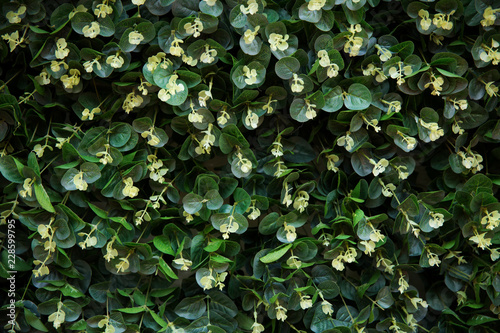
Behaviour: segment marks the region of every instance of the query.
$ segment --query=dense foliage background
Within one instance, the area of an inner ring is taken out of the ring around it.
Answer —
[[[499,236],[500,128],[499,120],[500,0],[381,1],[377,0],[243,0],[107,0],[68,2],[24,0],[0,2],[0,118],[1,252],[0,277],[9,278],[7,225],[16,220],[16,325],[8,324],[8,297],[0,313],[5,329],[26,332],[316,332],[496,332],[500,310]]]

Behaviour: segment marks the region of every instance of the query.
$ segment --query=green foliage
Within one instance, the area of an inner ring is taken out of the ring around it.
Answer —
[[[496,332],[500,313],[500,204],[497,197],[500,184],[500,113],[499,109],[500,7],[499,0],[382,1],[376,0],[86,0],[63,3],[36,0],[2,1],[0,19],[0,184],[2,191],[0,277],[6,278],[16,270],[16,292],[3,288],[2,318],[8,319],[10,299],[15,300],[15,319],[4,328],[24,332],[315,332]],[[12,222],[15,226],[15,252],[10,246]]]

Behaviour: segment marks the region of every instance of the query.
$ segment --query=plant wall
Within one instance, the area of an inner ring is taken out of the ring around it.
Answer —
[[[499,119],[500,0],[383,1],[377,0],[136,0],[56,1],[20,0],[0,2],[0,90],[1,278],[15,274],[16,289],[0,310],[5,331],[38,332],[229,332],[496,332],[500,313],[499,243],[500,127]],[[14,302],[15,319],[8,318],[10,299]],[[8,237],[11,224],[15,226],[15,243]]]

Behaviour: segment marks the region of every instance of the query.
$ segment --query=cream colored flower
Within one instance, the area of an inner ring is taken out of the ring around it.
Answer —
[[[100,31],[100,26],[98,22],[94,21],[88,25],[84,26],[82,30],[84,37],[93,38],[97,37],[99,35]]]
[[[117,273],[123,272],[127,270],[129,268],[130,264],[128,258],[119,258],[119,262],[115,265],[116,270],[117,268]]]
[[[33,153],[34,151],[37,156],[37,157],[40,158],[43,156],[45,149],[47,149],[47,148],[51,151],[53,151],[53,149],[51,146],[47,145],[46,144],[42,146],[43,145],[38,144],[33,147]]]
[[[252,199],[252,204],[246,211],[247,213],[251,213],[248,216],[249,219],[251,220],[255,220],[261,215],[261,211],[255,206],[255,203]]]
[[[217,51],[214,49],[210,49],[210,45],[206,44],[205,47],[205,51],[201,54],[200,58],[200,62],[204,63],[209,64],[215,61],[215,57],[217,56]]]
[[[122,191],[122,194],[125,196],[132,198],[138,195],[139,190],[137,187],[133,186],[133,179],[130,177],[126,177],[128,178],[123,179],[123,184],[124,182],[125,186]]]
[[[51,62],[50,69],[54,72],[59,72],[61,69],[61,65],[64,69],[68,69],[69,67],[64,61],[60,61],[60,62],[54,60],[52,61]]]
[[[374,165],[372,172],[374,176],[377,176],[385,171],[385,170],[389,165],[389,161],[384,158],[383,158],[376,162],[375,160],[371,159],[369,159],[370,164]]]
[[[386,48],[376,44],[375,47],[377,50],[377,54],[378,54],[381,61],[384,62],[392,58],[392,52]]]
[[[309,195],[306,191],[299,191],[296,197],[295,198],[293,205],[294,209],[296,209],[301,213],[303,212],[308,205]]]
[[[334,165],[341,159],[336,155],[334,154],[329,154],[325,156],[327,159],[327,169],[336,172],[338,172],[339,169]]]
[[[198,93],[198,99],[200,106],[205,107],[207,106],[207,100],[213,98],[212,94],[210,90],[203,90]]]
[[[361,32],[362,28],[360,24],[356,24],[356,25],[351,24],[351,25],[347,30],[352,34],[346,38],[348,38],[348,39],[344,45],[344,52],[349,54],[352,58],[353,57],[358,55],[363,43],[363,38],[359,37],[356,37],[355,34]]]
[[[430,18],[429,12],[427,10],[421,9],[420,9],[418,13],[418,15],[421,19],[420,24],[421,28],[425,31],[429,29],[432,23],[432,21]]]
[[[248,14],[252,15],[257,13],[258,11],[258,5],[256,0],[248,0],[246,8],[244,5],[240,5],[240,10],[243,14],[248,15]]]
[[[293,267],[296,269],[298,269],[302,266],[302,262],[299,260],[296,259],[300,259],[296,256],[292,255],[287,259],[286,263],[288,266]]]
[[[339,137],[337,141],[337,145],[342,146],[344,146],[347,151],[351,151],[353,149],[354,141],[350,135],[351,134],[348,130],[348,132],[346,132],[346,135]]]
[[[108,262],[118,256],[118,252],[117,250],[113,248],[113,244],[116,238],[113,236],[110,241],[106,244],[106,254],[104,255],[104,259]]]
[[[181,256],[182,257],[174,260],[173,261],[174,263],[182,266],[181,269],[183,271],[187,271],[192,265],[192,261],[186,259]]]
[[[308,10],[311,11],[316,11],[321,10],[326,3],[326,0],[310,0],[308,3]]]
[[[244,66],[243,69],[243,73],[246,78],[245,80],[244,80],[247,85],[251,85],[256,83],[257,79],[257,73],[256,69],[252,69],[250,70],[248,66]]]
[[[485,83],[485,88],[486,92],[490,97],[497,96],[498,96],[498,92],[499,90],[498,86],[496,86],[494,85],[494,81],[490,81],[490,82]]]
[[[83,173],[84,172],[80,171],[73,177],[73,181],[77,189],[81,191],[86,191],[88,187],[87,181],[83,180]]]
[[[312,301],[309,295],[300,295],[300,305],[303,310],[307,309],[311,307],[312,307]]]
[[[136,95],[133,91],[126,96],[126,98],[123,103],[122,107],[128,115],[134,108],[139,106],[143,103],[143,99],[140,95]]]
[[[134,30],[135,31],[130,32],[128,36],[128,42],[133,45],[139,45],[144,39],[144,38],[143,34],[139,32]]]
[[[69,70],[69,75],[66,74],[62,76],[61,77],[60,79],[66,89],[71,89],[75,86],[77,86],[80,82],[80,71],[77,69],[75,69],[74,68]]]
[[[294,92],[299,93],[303,91],[304,87],[304,80],[298,77],[299,76],[295,73],[293,73],[292,83],[291,88],[292,92]]]
[[[485,238],[486,232],[479,234],[475,229],[474,232],[474,236],[470,237],[469,240],[477,244],[478,247],[484,250],[485,249],[492,245],[491,240],[491,238]]]
[[[285,321],[287,317],[286,312],[287,314],[287,311],[283,306],[279,305],[279,303],[277,300],[275,304],[278,305],[275,307],[276,313],[276,318],[279,320],[284,322]]]
[[[251,44],[255,39],[255,38],[257,35],[260,28],[260,26],[256,26],[254,30],[248,29],[245,32],[243,36],[243,41],[244,39],[245,44]]]
[[[50,75],[44,67],[39,75],[35,77],[35,79],[39,84],[43,86],[44,85],[50,84]]]
[[[203,25],[202,21],[198,18],[194,18],[196,19],[191,23],[186,23],[184,26],[184,28],[188,34],[192,35],[196,38],[199,37],[204,28]]]
[[[97,114],[101,113],[101,109],[98,107],[97,107],[90,110],[87,108],[84,109],[82,113],[82,120],[93,120],[95,114]]]
[[[252,163],[249,159],[242,157],[244,156],[240,153],[237,153],[236,156],[238,159],[238,163],[237,163],[243,173],[247,173],[251,171],[252,167]]]
[[[389,70],[389,74],[393,79],[397,79],[397,84],[399,85],[403,84],[406,80],[402,77],[404,76],[412,74],[412,69],[410,65],[404,66],[404,62],[399,62],[395,65],[398,67],[391,67]]]
[[[275,33],[271,33],[268,40],[270,44],[270,47],[272,51],[280,50],[281,51],[285,51],[288,47],[289,46],[287,42],[289,38],[288,34],[283,35]]]
[[[449,14],[436,13],[434,16],[432,23],[438,27],[436,28],[440,28],[444,30],[451,30],[453,27],[453,22],[450,21],[450,16],[454,14],[456,10],[452,10]]]
[[[215,137],[211,132],[213,128],[213,124],[209,122],[207,130],[201,132],[205,134],[203,138],[199,143],[199,145],[195,150],[196,153],[201,155],[202,154],[210,154],[211,148],[214,145],[215,141]]]
[[[396,190],[396,186],[393,184],[392,183],[384,184],[382,180],[380,178],[378,181],[379,183],[382,187],[382,194],[386,197],[391,197],[393,196],[393,192]]]
[[[283,226],[284,230],[286,233],[286,237],[287,241],[291,243],[295,240],[297,236],[296,232],[296,228],[293,226],[284,222]]]
[[[427,259],[428,257],[429,266],[440,266],[438,265],[442,262],[441,261],[438,256],[438,255],[432,252],[428,249],[426,251]]]
[[[271,153],[274,157],[278,157],[283,156],[283,146],[281,143],[281,136],[279,136],[273,144],[273,148],[271,149]]]
[[[495,210],[491,212],[488,212],[488,210],[485,210],[486,215],[481,219],[481,223],[482,225],[486,225],[486,229],[493,230],[500,225],[500,214],[498,210]]]
[[[440,213],[434,212],[430,212],[429,215],[430,215],[429,224],[433,229],[436,229],[440,227],[444,224],[444,215]]]
[[[220,227],[220,230],[224,239],[229,239],[229,235],[230,233],[234,233],[239,229],[239,225],[235,222],[233,214],[229,216],[229,220],[227,223],[223,223]]]
[[[293,188],[288,186],[288,183],[284,182],[284,186],[285,194],[283,199],[282,204],[286,205],[288,207],[293,202],[290,194],[289,193]]]
[[[343,262],[343,256],[339,255],[334,259],[332,261],[332,267],[339,271],[343,271],[345,268],[345,266]]]
[[[247,126],[252,128],[255,129],[258,127],[259,118],[257,114],[255,113],[250,109],[247,110],[247,115],[245,118],[245,123]]]
[[[25,14],[27,8],[25,5],[21,5],[17,10],[18,11],[11,11],[7,12],[6,17],[10,24],[16,24],[21,22],[21,17],[24,13]]]
[[[117,51],[115,55],[111,55],[107,57],[106,62],[108,64],[112,67],[116,69],[118,69],[122,67],[125,61],[123,57],[121,56],[120,55],[120,51]]]
[[[16,30],[10,34],[6,33],[7,34],[2,35],[2,39],[7,41],[9,43],[10,51],[11,52],[19,45],[25,40],[22,36],[20,40],[19,37],[19,31]]]
[[[57,59],[63,59],[68,56],[70,51],[68,47],[67,49],[67,43],[65,39],[66,38],[58,38],[56,42],[56,48],[55,55]]]
[[[305,100],[306,105],[307,107],[305,115],[307,119],[311,120],[315,118],[317,115],[317,113],[315,109],[313,109],[317,106],[314,104],[310,104],[308,100]]]
[[[362,240],[364,241],[360,241],[360,245],[361,243],[365,248],[364,253],[367,255],[371,255],[375,250],[376,244],[374,241],[370,240]]]
[[[83,64],[84,68],[87,73],[92,73],[94,69],[93,66],[95,65],[98,70],[101,70],[102,67],[100,63],[99,64],[100,55],[92,60],[86,61]]]
[[[500,11],[500,9],[494,9],[490,6],[489,6],[484,10],[483,15],[483,20],[480,22],[483,27],[493,26],[496,20],[496,13]]]
[[[431,141],[435,141],[444,135],[444,130],[440,128],[438,124],[434,122],[428,123],[427,123],[421,119],[419,119],[419,122],[421,126],[429,130],[429,138]]]
[[[252,327],[252,333],[260,333],[265,331],[265,330],[264,326],[256,321],[252,324],[251,329]]]
[[[334,311],[333,312],[332,304],[329,302],[325,300],[323,300],[321,304],[322,308],[322,312],[327,315],[330,316],[332,315]]]
[[[439,96],[441,91],[443,90],[442,85],[444,84],[444,80],[442,76],[438,76],[436,77],[433,72],[431,75],[431,81],[425,84],[423,88],[427,88],[432,85],[433,91],[430,93],[433,95]]]
[[[56,312],[52,313],[48,318],[48,321],[53,323],[54,328],[57,329],[65,322],[65,318],[66,314],[62,308],[65,305],[60,301],[59,300]]]
[[[113,8],[109,5],[107,3],[102,3],[97,5],[95,10],[94,11],[94,15],[96,15],[98,19],[99,18],[104,18],[109,15],[113,13]]]

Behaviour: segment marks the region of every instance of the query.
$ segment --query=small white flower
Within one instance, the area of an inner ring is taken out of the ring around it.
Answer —
[[[247,126],[252,128],[255,129],[258,127],[259,118],[257,114],[251,111],[253,110],[249,109],[247,111],[247,115],[245,118],[245,123]]]
[[[73,177],[73,181],[75,185],[78,190],[83,191],[87,190],[88,186],[87,182],[84,180],[83,179],[83,173],[84,172],[80,171]]]
[[[247,4],[249,5],[246,8],[244,5],[240,5],[240,10],[243,14],[248,15],[248,14],[252,15],[257,13],[258,11],[258,5],[256,1],[257,0],[248,0]]]
[[[110,65],[112,67],[116,69],[118,69],[122,67],[124,63],[125,62],[123,57],[119,55],[120,51],[119,51],[114,55],[108,56],[106,60],[106,63]]]
[[[347,151],[351,151],[353,147],[354,143],[354,141],[350,135],[351,133],[348,131],[345,136],[343,136],[339,137],[337,141],[337,145],[341,146],[345,146],[345,147]]]
[[[84,26],[82,30],[84,37],[93,38],[97,37],[100,32],[100,26],[98,22],[94,21],[89,25]]]
[[[139,45],[144,39],[144,38],[143,34],[139,32],[134,30],[135,31],[130,32],[128,36],[128,40],[130,44],[135,45]]]
[[[301,93],[304,88],[304,80],[300,79],[296,73],[293,73],[292,83],[291,88],[292,92]]]
[[[248,29],[245,32],[243,36],[243,41],[244,39],[245,44],[251,44],[255,39],[260,28],[260,26],[256,26],[254,30]]]
[[[432,228],[436,229],[442,226],[444,222],[444,215],[440,213],[434,212],[430,212],[429,214],[431,218],[429,220],[429,224]]]
[[[246,78],[245,80],[244,80],[247,85],[251,85],[257,82],[257,73],[256,69],[252,69],[250,70],[248,66],[245,65],[243,68],[243,73]]]
[[[374,176],[378,176],[379,174],[383,173],[388,166],[389,165],[389,161],[384,158],[383,158],[376,162],[372,159],[369,159],[369,161],[374,167],[372,171],[372,172]]]
[[[66,38],[59,38],[56,43],[56,48],[55,55],[57,59],[63,59],[68,56],[70,51],[68,47],[67,49],[67,43],[65,39]]]
[[[323,313],[329,316],[331,316],[334,311],[333,312],[332,304],[329,302],[325,300],[323,300],[321,304]]]
[[[186,23],[184,26],[184,28],[188,34],[192,35],[196,38],[199,37],[204,28],[203,25],[202,21],[198,18],[194,18],[196,19],[192,22],[194,23]]]
[[[311,307],[312,307],[312,301],[309,295],[300,295],[300,305],[303,310],[307,309]]]
[[[287,49],[289,45],[288,46],[287,40],[289,39],[289,35],[287,34],[283,35],[275,33],[270,33],[268,42],[269,40],[271,50],[274,51],[278,50],[283,51]]]

